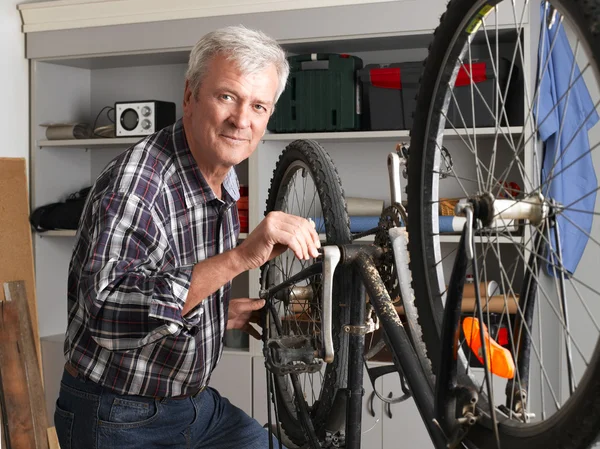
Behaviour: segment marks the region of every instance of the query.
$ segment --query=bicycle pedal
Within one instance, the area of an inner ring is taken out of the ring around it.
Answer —
[[[500,377],[511,379],[514,377],[515,367],[514,361],[511,352],[507,349],[499,345],[489,334],[486,325],[482,324],[486,346],[487,364],[491,373]],[[463,321],[463,331],[467,344],[481,363],[485,366],[482,353],[482,345],[480,335],[480,323],[477,318],[467,317]]]
[[[303,336],[286,336],[282,337],[268,339],[264,348],[265,356],[265,364],[268,370],[277,375],[281,375],[308,373],[313,373],[317,372],[322,368],[323,361],[315,357],[317,353],[310,338]]]

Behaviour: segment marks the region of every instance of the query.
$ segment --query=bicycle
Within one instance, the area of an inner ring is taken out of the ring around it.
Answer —
[[[412,395],[435,446],[483,448],[584,448],[593,443],[600,429],[600,352],[597,341],[600,286],[594,271],[585,266],[597,257],[599,226],[595,223],[597,182],[556,192],[557,184],[568,183],[569,170],[588,173],[595,163],[596,131],[600,50],[599,28],[600,3],[583,1],[505,2],[478,0],[451,0],[436,30],[422,76],[408,151],[394,151],[387,157],[392,200],[372,232],[351,234],[341,181],[330,157],[316,141],[294,141],[284,151],[275,169],[266,211],[281,210],[315,220],[324,242],[322,257],[309,263],[300,262],[288,251],[262,268],[261,297],[267,299],[263,327],[265,362],[267,366],[269,399],[273,399],[274,420],[298,447],[360,447],[363,363],[384,347],[391,351],[393,364],[368,375],[395,372],[403,378],[404,398]],[[538,61],[533,84],[525,78],[519,89],[526,102],[519,132],[511,128],[507,98],[518,68],[526,65],[524,46],[536,47],[530,58]],[[455,210],[465,218],[459,243],[450,250],[440,236],[440,190],[460,197]],[[491,104],[476,86],[473,59],[485,51],[498,81],[502,58],[509,60],[503,87],[497,80]],[[458,73],[467,74],[470,86],[469,108],[461,109],[454,92]],[[494,118],[494,125],[485,137],[475,126],[475,102]],[[469,158],[448,152],[443,145],[451,133],[460,140]],[[463,296],[468,271],[474,277],[474,305],[467,306]],[[566,67],[567,83],[563,93],[557,79],[548,91],[549,73],[555,76]],[[524,19],[534,23],[540,22],[537,42],[523,31]],[[516,29],[508,32],[498,25],[505,12],[513,16]],[[478,289],[480,281],[487,283],[499,275],[498,293]],[[402,202],[400,180],[402,170],[407,172],[407,209]],[[373,244],[355,243],[355,239],[374,233]],[[441,261],[454,259],[449,280]],[[383,331],[381,341],[372,337],[378,325]],[[548,138],[547,121],[558,121]],[[516,178],[524,187],[515,190],[509,181]],[[543,105],[551,94],[555,96],[554,106]],[[579,254],[572,255],[581,239],[585,240]],[[513,364],[512,370],[499,367],[499,361]],[[505,388],[493,388],[505,375]],[[595,100],[587,101],[581,83]],[[580,240],[566,239],[574,232]],[[573,200],[573,190],[581,193]]]

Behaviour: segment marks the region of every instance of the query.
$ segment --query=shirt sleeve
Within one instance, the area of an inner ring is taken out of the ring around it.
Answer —
[[[125,350],[137,348],[154,342],[168,335],[176,335],[197,325],[202,308],[198,308],[191,316],[183,318],[182,311],[190,286],[193,266],[177,267],[167,237],[169,233],[156,217],[153,211],[145,201],[135,194],[109,193],[100,198],[94,207],[93,213],[95,218],[88,247],[87,258],[82,265],[79,288],[86,309],[90,332],[97,343],[109,350]]]

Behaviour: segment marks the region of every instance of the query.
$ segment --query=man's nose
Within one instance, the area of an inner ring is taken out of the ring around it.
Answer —
[[[230,120],[236,128],[241,129],[248,128],[250,125],[250,111],[246,105],[241,105],[233,109],[231,115]]]

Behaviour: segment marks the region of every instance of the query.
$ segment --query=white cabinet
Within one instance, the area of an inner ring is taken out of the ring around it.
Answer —
[[[382,448],[383,441],[382,434],[384,423],[384,418],[383,414],[382,403],[375,393],[370,378],[365,370],[363,377],[363,385],[364,391],[362,412],[361,435],[361,447],[365,449],[376,448]],[[382,378],[377,378],[375,384],[377,391],[382,392]]]
[[[221,360],[212,374],[210,380],[209,385],[219,391],[220,394],[249,415],[252,415],[252,389],[253,385],[252,376],[252,358],[246,353],[226,349],[223,354]]]
[[[267,408],[268,404],[267,395],[267,381],[266,370],[264,362],[264,357],[260,356],[254,356],[252,359],[252,369],[253,377],[252,388],[253,402],[252,415],[262,426],[268,423],[268,413]]]
[[[383,415],[382,444],[382,449],[396,449],[402,447],[408,448],[433,449],[434,447],[416,406],[412,397],[404,401],[396,404],[383,404],[382,411]],[[403,395],[398,374],[393,373],[382,377],[383,386],[382,393],[383,397],[399,397]]]
[[[44,390],[48,422],[49,426],[53,426],[54,418],[55,405],[58,398],[60,386],[60,382],[62,378],[65,362],[63,350],[64,346],[64,334],[43,337],[40,339],[42,355],[43,373]]]

